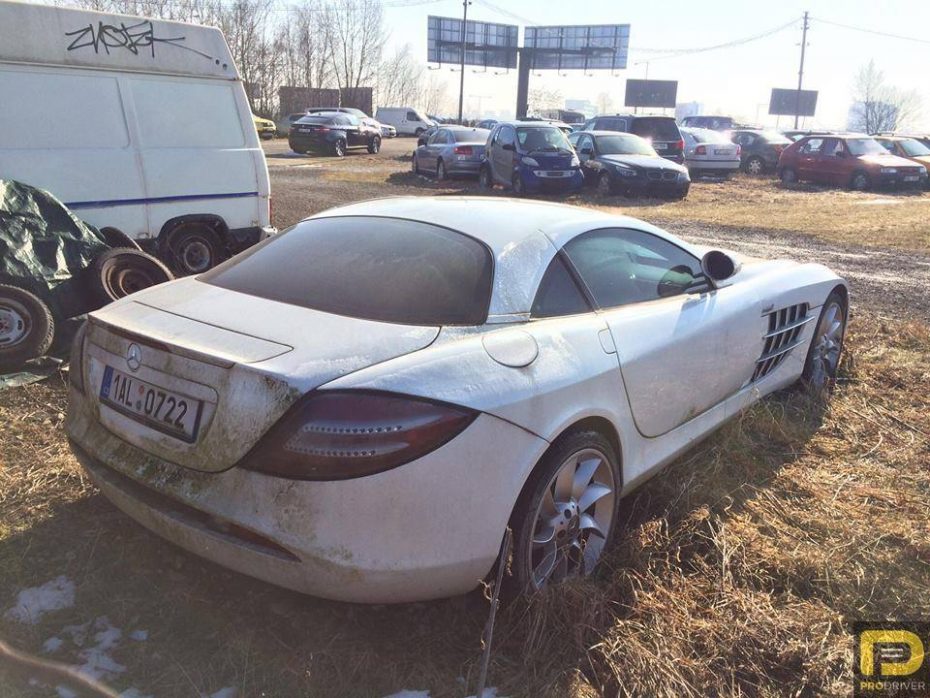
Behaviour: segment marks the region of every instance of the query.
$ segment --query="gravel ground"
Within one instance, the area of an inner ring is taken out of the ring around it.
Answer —
[[[845,277],[851,283],[854,309],[870,311],[881,315],[930,321],[930,254],[835,243],[818,239],[816,231],[791,233],[763,228],[723,228],[700,223],[670,220],[660,214],[650,215],[650,205],[637,205],[631,215],[655,222],[683,238],[702,245],[717,245],[757,257],[790,259],[823,263]],[[292,225],[304,217],[331,207],[355,201],[390,196],[475,193],[477,184],[468,180],[454,180],[440,184],[428,178],[411,174],[409,156],[416,144],[410,137],[385,140],[381,153],[373,156],[359,150],[344,158],[301,156],[291,153],[284,139],[265,144],[272,186],[275,224],[280,228]],[[572,199],[571,203],[604,205],[583,195]],[[703,182],[696,182],[693,187],[703,187]]]

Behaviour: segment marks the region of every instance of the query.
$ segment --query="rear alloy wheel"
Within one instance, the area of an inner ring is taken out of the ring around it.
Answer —
[[[167,267],[154,257],[144,252],[127,249],[114,249],[104,252],[96,257],[87,271],[89,275],[89,291],[99,307],[149,287],[172,280],[173,276]]]
[[[371,154],[377,154],[380,150],[381,142],[381,138],[376,136],[377,137],[372,138],[368,146],[368,152]]]
[[[765,164],[761,157],[753,156],[746,161],[745,170],[748,174],[756,176],[764,174],[765,170]]]
[[[828,298],[822,309],[809,350],[802,376],[802,382],[812,394],[822,395],[829,392],[835,384],[836,376],[843,347],[847,317],[847,306],[844,297],[835,290]]]
[[[437,163],[436,176],[437,181],[443,181],[447,179],[447,174],[445,164],[440,158]]]
[[[868,191],[871,187],[871,181],[869,175],[864,172],[860,171],[855,173],[854,173],[851,179],[850,184],[851,189],[858,191]]]
[[[784,167],[781,172],[781,180],[783,184],[795,184],[798,180],[796,171],[792,168],[788,167]]]
[[[222,261],[226,259],[226,253],[218,236],[206,226],[200,223],[191,223],[182,225],[172,232],[167,243],[168,253],[167,257],[175,272],[182,276],[203,273]]]
[[[561,438],[545,456],[527,483],[515,509],[511,523],[514,531],[513,582],[516,592],[534,592],[569,578],[589,575],[595,568],[603,552],[611,540],[617,517],[620,479],[617,455],[609,441],[597,431],[578,431]]]
[[[513,175],[512,182],[512,190],[514,195],[518,197],[522,197],[526,195],[526,191],[524,182],[520,174],[518,173]]]
[[[333,151],[335,156],[341,158],[345,156],[346,152],[346,141],[340,138],[336,140],[333,147]]]
[[[597,191],[600,196],[607,196],[614,195],[616,192],[609,173],[605,171],[600,174],[597,181]]]
[[[18,368],[27,360],[44,355],[53,342],[55,329],[54,321],[48,306],[32,293],[18,287],[7,285],[0,285],[0,370],[6,371]]]
[[[479,186],[482,190],[491,191],[494,185],[490,168],[487,166],[482,166],[479,172]]]

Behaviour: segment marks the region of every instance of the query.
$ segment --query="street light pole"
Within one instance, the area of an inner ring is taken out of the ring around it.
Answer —
[[[794,129],[798,128],[800,105],[804,68],[807,30],[809,26],[809,13],[805,10],[803,18],[803,25],[801,49],[798,86],[796,98],[796,105],[794,123]]]
[[[458,120],[461,124],[463,117],[464,83],[466,56],[467,18],[467,8],[471,4],[471,0],[463,0],[463,14],[462,33],[461,60],[460,89],[458,111]]]

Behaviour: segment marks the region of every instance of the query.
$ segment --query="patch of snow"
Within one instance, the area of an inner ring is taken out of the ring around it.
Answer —
[[[77,694],[69,688],[63,685],[57,685],[56,688],[56,692],[59,698],[77,698]]]
[[[133,631],[128,635],[133,640],[140,642],[148,640],[148,631],[139,629]]]
[[[235,687],[225,687],[211,694],[208,698],[235,698],[238,692]]]
[[[122,631],[112,625],[106,616],[100,616],[94,620],[80,625],[75,625],[64,627],[61,634],[70,636],[71,641],[78,647],[82,648],[78,654],[79,659],[82,663],[77,667],[80,671],[96,679],[100,680],[125,671],[126,667],[113,659],[110,652],[116,648],[122,636]]]
[[[15,605],[6,611],[5,617],[24,623],[33,624],[37,623],[45,613],[72,607],[74,605],[75,589],[74,583],[62,575],[40,586],[26,589],[19,591]]]
[[[43,643],[42,651],[46,653],[52,653],[58,650],[63,644],[63,640],[62,640],[56,636],[49,638]]]
[[[429,691],[405,690],[389,695],[383,698],[430,698]]]
[[[154,697],[148,694],[143,694],[138,688],[132,687],[119,694],[119,698],[152,698]]]

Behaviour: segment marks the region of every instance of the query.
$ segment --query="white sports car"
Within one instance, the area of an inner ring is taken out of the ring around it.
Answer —
[[[194,553],[275,584],[329,598],[368,602],[399,602],[455,595],[475,588],[495,563],[507,525],[514,530],[513,584],[522,591],[593,570],[614,532],[622,497],[754,400],[801,380],[819,390],[831,384],[842,348],[848,303],[847,284],[823,265],[746,259],[699,249],[649,224],[584,208],[497,198],[416,197],[371,201],[326,211],[202,274],[142,291],[93,313],[75,344],[67,429],[75,454],[108,498],[143,525]]]

